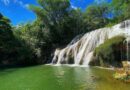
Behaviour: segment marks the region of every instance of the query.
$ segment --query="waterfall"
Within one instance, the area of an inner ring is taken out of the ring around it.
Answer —
[[[90,61],[93,56],[94,49],[106,41],[106,40],[111,38],[115,36],[122,35],[127,36],[127,34],[130,34],[130,20],[126,20],[128,21],[125,21],[112,27],[107,28],[103,28],[95,30],[91,32],[87,33],[79,39],[79,40],[72,44],[67,46],[66,48],[60,49],[56,49],[52,62],[52,63],[59,64],[71,64],[80,65],[84,65],[88,66],[88,65]],[[75,39],[71,40],[74,42]]]

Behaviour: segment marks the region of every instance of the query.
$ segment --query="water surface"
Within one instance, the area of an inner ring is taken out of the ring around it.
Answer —
[[[82,67],[77,67],[59,66],[35,66],[37,67],[33,67],[14,69],[0,70],[0,90],[130,90],[130,84],[126,83],[113,79],[112,74],[113,76],[113,71],[109,70],[102,69],[91,67],[92,68]]]

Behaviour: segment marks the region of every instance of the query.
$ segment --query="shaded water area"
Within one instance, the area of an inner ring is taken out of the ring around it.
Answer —
[[[50,66],[44,65],[46,66],[38,66],[34,67],[22,68],[14,69],[0,70],[0,90],[130,90],[130,84],[119,81],[114,79],[112,75],[113,75],[114,72],[110,70],[95,68],[97,67],[78,67],[60,66]]]

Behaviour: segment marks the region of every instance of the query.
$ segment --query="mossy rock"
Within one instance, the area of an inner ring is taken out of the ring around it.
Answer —
[[[109,67],[112,66],[121,66],[121,52],[123,53],[125,53],[125,51],[122,52],[121,49],[124,44],[123,43],[125,39],[125,37],[123,36],[118,36],[114,37],[105,41],[105,42],[95,49],[94,54],[94,56],[90,63],[90,65],[97,66]]]

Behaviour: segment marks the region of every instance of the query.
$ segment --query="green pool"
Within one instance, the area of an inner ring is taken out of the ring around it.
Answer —
[[[14,69],[0,70],[0,90],[130,90],[130,84],[126,83],[113,79],[112,75],[113,73],[112,71],[108,70],[91,67],[92,68],[82,67],[77,67],[59,66],[48,66],[44,65],[46,66],[38,66],[34,67],[22,68]]]

